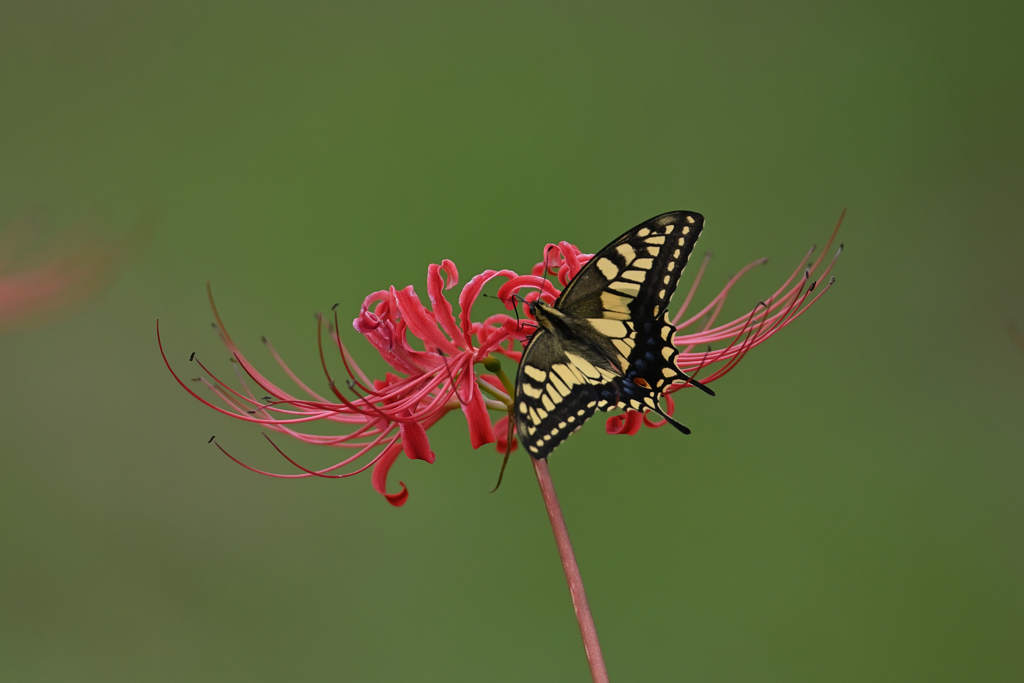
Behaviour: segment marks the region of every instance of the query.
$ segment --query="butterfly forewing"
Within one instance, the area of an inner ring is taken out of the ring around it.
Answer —
[[[671,212],[651,219],[632,229],[599,251],[567,286],[555,304],[550,318],[558,324],[536,332],[524,353],[517,378],[516,418],[520,436],[533,457],[543,458],[597,409],[625,408],[661,412],[658,401],[669,383],[683,379],[673,362],[677,353],[671,341],[675,328],[668,320],[667,308],[679,278],[704,224],[702,215],[691,212]],[[577,381],[567,386],[565,376]]]
[[[585,317],[600,317],[614,319],[643,319],[660,316],[665,310],[704,224],[703,215],[681,211],[663,214],[638,225],[599,251],[567,286],[553,306],[557,309]]]

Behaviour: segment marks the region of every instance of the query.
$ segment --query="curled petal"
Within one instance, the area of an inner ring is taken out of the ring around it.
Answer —
[[[552,302],[558,297],[559,293],[551,283],[541,275],[524,275],[511,277],[508,281],[499,288],[497,296],[504,301],[507,301],[506,307],[511,310],[512,306],[510,301],[513,294],[524,288],[533,288],[543,292],[545,299],[548,303]]]
[[[420,423],[416,422],[403,422],[399,424],[401,436],[401,441],[407,456],[411,459],[419,459],[431,464],[435,461],[435,455],[430,448],[429,442],[426,431]]]
[[[465,345],[467,341],[455,321],[451,304],[443,295],[443,291],[453,288],[458,282],[458,272],[454,263],[449,260],[445,259],[440,266],[432,263],[428,269],[428,294],[434,314],[435,319],[448,336],[459,346]],[[446,285],[441,275],[442,270],[448,276]]]
[[[457,286],[459,279],[458,271],[456,265],[450,259],[444,259],[440,267],[447,276],[447,283],[444,289],[449,290]]]
[[[399,309],[410,331],[419,339],[423,341],[428,350],[438,349],[448,355],[458,354],[459,349],[446,338],[438,328],[436,319],[422,304],[419,298],[415,293],[414,288],[410,285],[399,291],[392,290]]]
[[[370,294],[365,298],[360,310],[361,314],[371,310],[372,309],[375,314],[380,315],[379,311],[377,311],[377,307],[371,306],[380,302],[386,302],[390,300],[390,292],[387,290],[379,290]]]
[[[497,271],[485,270],[484,272],[472,278],[465,286],[460,294],[459,300],[460,310],[460,320],[463,333],[468,337],[471,326],[471,310],[483,287],[494,277],[501,276],[508,278],[518,277],[514,271],[506,270]]]
[[[650,419],[650,413],[643,413],[643,424],[649,427],[654,428],[661,427],[668,423],[667,420],[654,421]],[[666,393],[664,396],[667,405],[665,411],[667,415],[672,416],[674,413],[674,401],[671,395]]]
[[[398,353],[403,350],[398,340],[405,341],[401,332],[396,334],[395,324],[390,320],[380,318],[377,314],[365,311],[353,320],[353,327],[364,336],[377,350],[380,355],[387,363],[400,372],[411,375],[416,374],[419,370],[410,360],[407,354]]]
[[[564,264],[569,268],[559,270],[559,279],[564,286],[578,273],[586,261],[580,259],[581,252],[576,246],[562,240],[558,246],[558,250],[562,255]]]
[[[532,330],[511,319],[506,319],[498,329],[486,333],[482,330],[478,333],[479,347],[476,357],[482,357],[497,349],[507,353],[507,349],[500,348],[501,343],[515,339],[522,340],[527,336],[527,332]]]
[[[643,417],[641,413],[637,411],[630,410],[623,414],[610,416],[606,422],[606,432],[611,435],[620,434],[635,435],[643,424]]]
[[[399,493],[388,494],[386,490],[386,481],[389,470],[403,449],[401,442],[396,442],[386,449],[380,456],[373,468],[371,479],[373,487],[388,500],[391,505],[398,507],[404,505],[408,497],[408,492],[403,482],[399,482],[402,489]]]
[[[356,330],[362,334],[367,334],[376,330],[383,322],[381,318],[371,311],[364,310],[353,320],[353,325]]]

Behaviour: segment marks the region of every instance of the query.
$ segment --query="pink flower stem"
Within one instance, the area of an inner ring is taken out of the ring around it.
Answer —
[[[574,554],[568,532],[549,471],[547,460],[531,458],[552,527],[584,645],[589,666],[594,683],[608,683],[608,677],[596,630],[587,599],[581,575]],[[509,395],[509,415],[510,425],[514,417],[513,407],[515,396],[515,387],[501,367],[500,361],[491,354],[480,361],[488,370],[497,376]]]
[[[531,458],[552,527],[565,574],[584,645],[589,666],[594,683],[608,683],[608,678],[593,619],[586,596],[582,578],[573,551],[569,536],[549,471],[547,460]]]

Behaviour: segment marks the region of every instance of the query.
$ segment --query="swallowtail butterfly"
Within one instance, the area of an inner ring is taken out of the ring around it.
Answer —
[[[627,409],[656,412],[685,434],[690,431],[665,413],[658,403],[666,388],[674,382],[689,382],[713,395],[708,389],[680,371],[675,364],[676,350],[671,341],[676,328],[669,320],[667,307],[705,221],[702,214],[680,211],[660,215],[638,225],[596,253],[565,288],[552,306],[538,300],[527,304],[538,325],[523,354],[516,379],[515,417],[519,438],[533,458],[542,459],[598,410]]]

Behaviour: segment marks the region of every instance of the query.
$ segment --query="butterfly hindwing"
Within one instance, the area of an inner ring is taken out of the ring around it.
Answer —
[[[617,408],[662,412],[658,402],[670,382],[686,380],[675,366],[676,350],[671,341],[676,328],[668,321],[667,308],[677,282],[704,224],[702,215],[691,212],[673,212],[654,217],[627,232],[594,255],[566,287],[552,307],[537,302],[530,307],[540,326],[523,355],[517,380],[517,421],[521,438],[535,458],[543,458],[596,409],[608,410]],[[558,379],[552,379],[553,369],[582,379],[563,393]],[[544,394],[555,410],[545,409]]]

